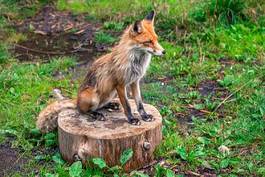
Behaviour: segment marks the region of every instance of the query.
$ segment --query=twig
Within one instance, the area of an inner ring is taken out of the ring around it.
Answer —
[[[43,35],[47,35],[47,33],[43,31],[39,30],[35,30],[34,33]]]
[[[193,172],[189,170],[186,172],[191,175],[197,176],[201,176],[201,175],[195,172]]]
[[[208,113],[208,114],[212,112],[206,110],[200,109],[196,109],[193,105],[189,104],[188,103],[188,107],[194,109],[195,109],[203,113]]]
[[[32,51],[32,52],[44,54],[49,55],[63,55],[73,53],[79,52],[81,48],[78,48],[74,50],[67,52],[59,52],[47,51],[43,51],[35,49],[32,49],[18,44],[14,44],[14,46],[20,48],[24,49],[28,51]],[[88,51],[90,51],[90,49],[85,49]]]
[[[250,81],[253,81],[251,80],[249,81],[247,82],[233,92],[224,99],[215,109],[212,113],[216,112],[223,104],[227,102],[227,100],[233,96],[235,94],[242,89],[247,85],[251,82]]]
[[[147,165],[143,166],[145,167],[139,168],[139,170],[142,169],[146,169],[158,163],[158,162],[159,161],[155,160],[153,161]]]
[[[83,28],[73,34],[78,34],[82,33],[88,29],[88,27],[92,24],[87,24],[89,25],[85,25]]]
[[[35,49],[32,49],[18,44],[14,44],[15,47],[17,47],[30,51],[38,53],[46,54],[49,55],[49,54],[56,55],[63,55],[67,53],[63,52],[57,52],[47,51],[43,51]]]

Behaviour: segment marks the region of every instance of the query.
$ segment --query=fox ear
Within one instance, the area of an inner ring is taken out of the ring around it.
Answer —
[[[142,33],[143,29],[141,22],[142,21],[137,21],[133,24],[131,32],[134,34],[138,34]]]
[[[155,12],[153,9],[145,18],[145,20],[152,21],[153,21],[155,16]]]

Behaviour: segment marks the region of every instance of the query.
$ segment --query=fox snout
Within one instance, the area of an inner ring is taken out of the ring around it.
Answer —
[[[154,50],[154,55],[157,56],[162,56],[166,54],[166,52],[164,48],[158,43],[157,43]]]
[[[164,48],[158,43],[156,43],[153,48],[149,48],[147,51],[151,54],[157,56],[162,56],[166,54],[166,52]]]

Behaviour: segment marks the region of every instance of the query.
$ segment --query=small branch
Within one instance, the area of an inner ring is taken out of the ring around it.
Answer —
[[[48,54],[55,55],[64,55],[67,53],[63,52],[57,52],[47,51],[43,51],[35,49],[32,49],[18,44],[14,44],[14,46],[20,48],[30,51],[43,54],[50,55]]]
[[[212,112],[205,110],[201,109],[197,109],[192,105],[190,104],[188,104],[188,108],[190,108],[195,109],[203,113],[208,113],[208,114]]]
[[[227,100],[233,96],[235,94],[242,89],[252,81],[253,80],[251,80],[247,82],[233,92],[229,95],[217,106],[213,112],[213,113],[217,111],[223,104],[227,102]]]
[[[188,175],[201,176],[201,175],[195,172],[188,170],[187,173]]]
[[[35,49],[32,49],[18,44],[14,44],[15,47],[21,48],[26,50],[29,51],[42,54],[51,55],[64,55],[74,53],[80,52],[81,49],[83,49],[83,48],[78,48],[74,50],[67,52],[59,52],[47,51],[43,51]],[[93,49],[85,49],[85,50],[82,51],[90,51]]]

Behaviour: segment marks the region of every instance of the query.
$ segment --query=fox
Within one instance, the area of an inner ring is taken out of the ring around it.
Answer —
[[[60,101],[55,102],[50,105],[40,113],[37,122],[37,127],[44,132],[56,128],[56,116],[61,109],[66,108],[77,108],[79,112],[84,114],[89,113],[93,114],[101,120],[105,120],[105,116],[97,111],[105,107],[117,108],[117,105],[110,101],[117,95],[123,108],[125,116],[127,117],[129,123],[133,125],[140,125],[140,120],[134,117],[127,96],[127,88],[130,87],[131,92],[141,119],[148,122],[153,121],[153,116],[145,111],[141,95],[140,86],[140,81],[144,76],[151,61],[152,56],[162,56],[166,53],[164,48],[159,44],[157,35],[154,26],[155,12],[153,9],[144,19],[136,21],[125,29],[118,44],[113,48],[111,52],[102,56],[93,62],[89,68],[85,78],[78,89],[77,98],[69,101],[64,106],[60,104]]]

